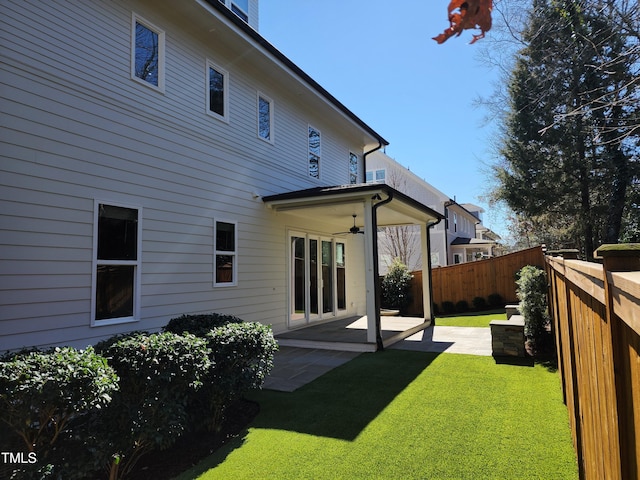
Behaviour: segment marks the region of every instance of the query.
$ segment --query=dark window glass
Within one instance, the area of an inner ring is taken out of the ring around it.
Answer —
[[[353,153],[350,152],[349,163],[349,167],[350,183],[352,184],[356,184],[358,180],[358,156]]]
[[[216,222],[216,250],[220,251],[235,252],[235,225],[230,223],[220,222]]]
[[[216,255],[216,283],[229,283],[233,282],[233,256],[229,255]]]
[[[209,110],[221,116],[225,116],[224,103],[224,74],[210,67],[209,70]]]
[[[108,265],[98,265],[97,270],[96,307],[96,320],[102,320],[107,319],[133,316],[134,294],[134,266]]]
[[[134,209],[112,206],[102,204],[99,206],[98,223],[98,260],[137,260],[137,253],[138,211]]]
[[[159,52],[158,47],[159,35],[141,23],[136,22],[135,29],[135,75],[139,78],[153,85],[158,86],[159,72]]]

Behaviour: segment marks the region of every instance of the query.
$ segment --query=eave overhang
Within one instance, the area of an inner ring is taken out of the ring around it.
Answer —
[[[268,207],[279,212],[286,212],[307,217],[311,215],[315,218],[333,222],[345,220],[349,221],[353,215],[359,215],[359,222],[358,226],[362,226],[363,217],[361,213],[368,200],[374,205],[391,197],[391,201],[383,205],[377,212],[377,227],[423,224],[432,224],[442,220],[444,216],[431,208],[395,189],[385,184],[356,184],[347,185],[320,187],[266,196],[262,199]]]

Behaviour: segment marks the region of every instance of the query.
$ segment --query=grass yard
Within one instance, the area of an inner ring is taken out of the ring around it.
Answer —
[[[497,309],[495,310],[475,313],[471,313],[443,316],[445,315],[437,315],[435,323],[438,326],[480,327],[485,327],[489,328],[489,324],[491,320],[507,320],[506,314],[504,309]]]
[[[575,480],[578,476],[566,409],[562,401],[559,376],[542,366],[529,367],[496,364],[492,357],[387,350],[383,352],[362,355],[293,393],[266,391],[256,392],[253,397],[261,404],[261,412],[242,438],[237,438],[190,471],[184,473],[179,479],[444,479],[518,479]]]

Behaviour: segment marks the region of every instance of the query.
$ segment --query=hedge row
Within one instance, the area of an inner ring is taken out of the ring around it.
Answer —
[[[500,294],[495,293],[489,295],[486,300],[484,297],[474,297],[472,301],[472,309],[476,311],[481,311],[490,308],[496,308],[504,306],[504,300]],[[471,308],[466,300],[461,300],[454,303],[453,301],[443,301],[440,306],[434,304],[435,313],[440,314],[464,313],[470,310]]]
[[[162,333],[137,332],[116,336],[83,350],[66,347],[44,351],[30,350],[6,355],[0,359],[0,445],[3,452],[25,452],[24,458],[38,461],[12,464],[11,478],[126,478],[138,459],[148,451],[168,448],[185,432],[205,428],[214,430],[219,428],[229,404],[252,388],[260,388],[273,365],[273,356],[277,348],[270,327],[257,323],[245,323],[235,317],[212,314],[182,317],[171,320]]]

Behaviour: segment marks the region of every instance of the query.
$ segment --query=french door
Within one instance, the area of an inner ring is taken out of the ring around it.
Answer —
[[[334,317],[341,311],[346,310],[346,281],[345,243],[334,239],[293,232],[290,236],[290,294],[289,323],[291,327],[300,326],[315,321]]]

